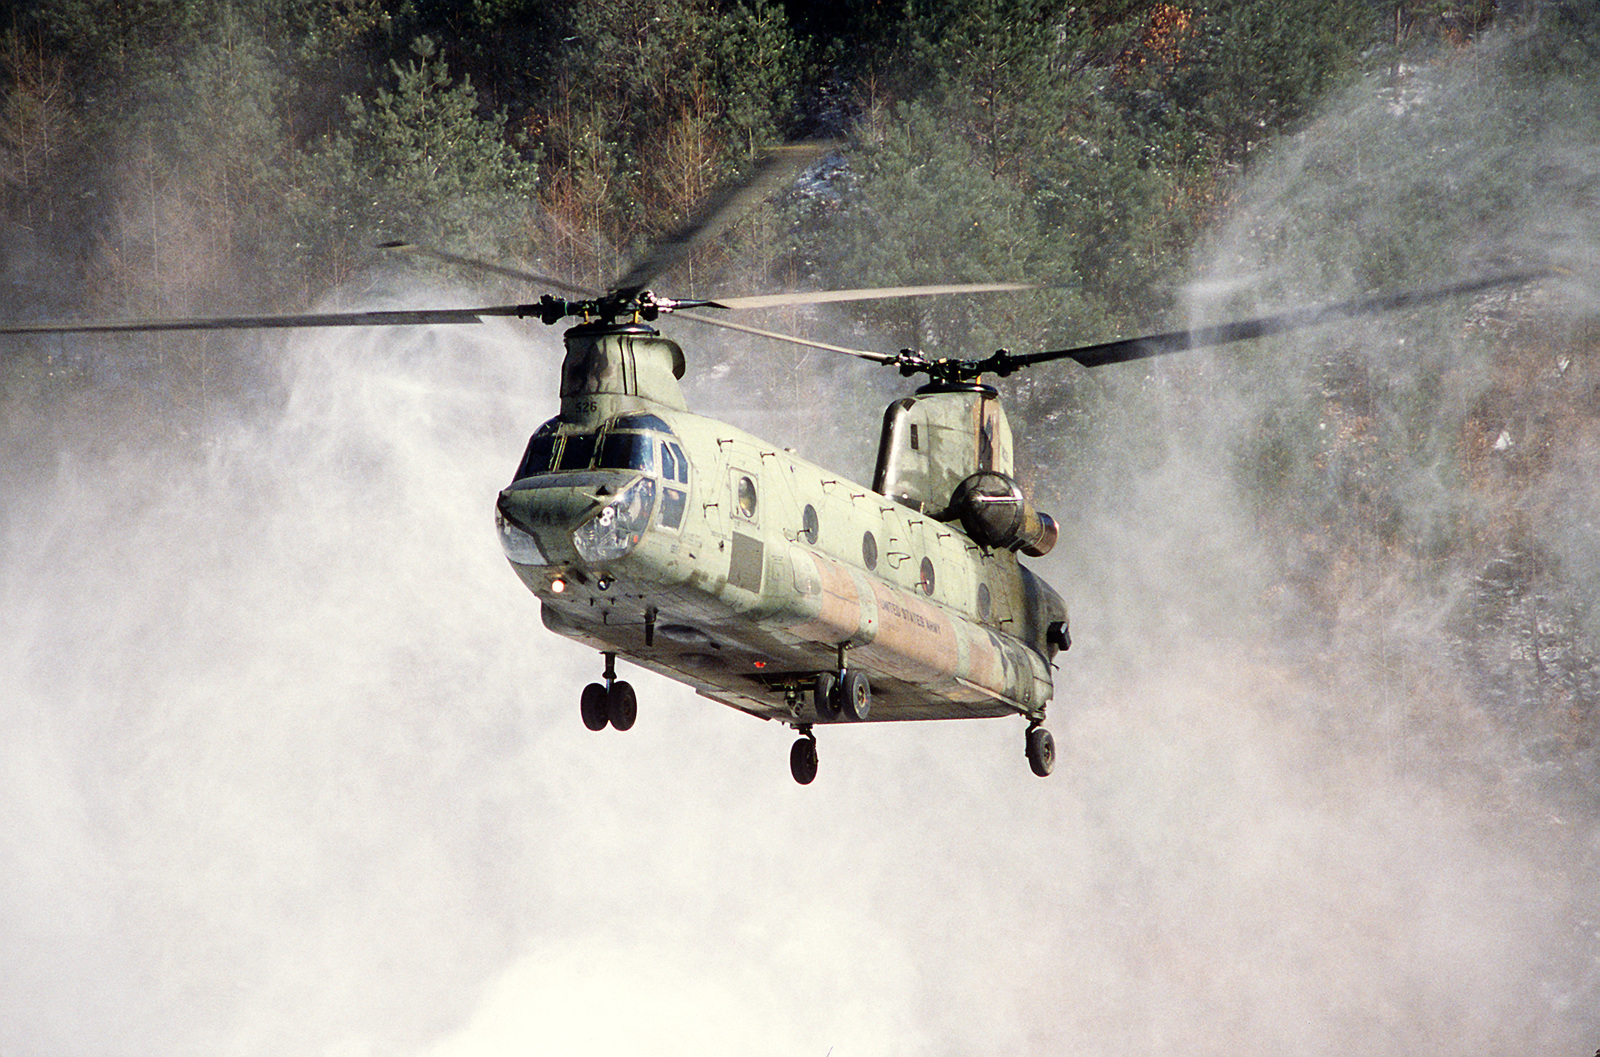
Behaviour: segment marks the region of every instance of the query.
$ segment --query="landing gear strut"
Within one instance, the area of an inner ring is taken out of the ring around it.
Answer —
[[[619,731],[631,729],[637,717],[637,697],[630,683],[616,679],[615,664],[615,653],[605,652],[604,684],[592,683],[586,686],[581,695],[580,708],[584,724],[590,731],[599,731],[609,724]]]
[[[837,674],[831,671],[822,672],[816,678],[813,691],[813,700],[818,719],[826,721],[842,718],[851,721],[865,721],[870,713],[872,698],[869,680],[865,674],[854,670],[845,670]]]
[[[813,688],[813,704],[819,720],[828,721],[842,717],[851,721],[865,721],[870,714],[872,699],[870,684],[865,673],[849,668],[846,663],[846,645],[840,645],[838,670],[818,673]]]

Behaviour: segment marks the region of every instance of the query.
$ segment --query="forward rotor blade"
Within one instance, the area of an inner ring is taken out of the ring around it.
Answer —
[[[806,292],[715,299],[714,306],[730,309],[754,309],[855,301],[1016,291],[1041,289],[1037,284],[1017,283],[982,283],[968,284],[916,286]]]
[[[615,282],[611,293],[620,299],[631,300],[653,280],[682,261],[697,247],[713,239],[743,214],[792,181],[803,171],[835,149],[838,144],[831,142],[795,144],[776,148],[761,158],[748,178],[725,187],[713,194],[689,220],[660,241]]]
[[[1069,349],[1010,356],[1008,361],[1014,368],[1061,359],[1070,359],[1091,368],[1206,347],[1215,347],[1348,319],[1419,306],[1499,286],[1517,284],[1554,276],[1556,272],[1540,270],[1483,277],[1432,290],[1412,291],[1351,300],[1220,325],[1130,338]]]
[[[830,344],[754,327],[684,311],[675,313],[676,318],[690,320],[702,324],[811,348],[854,356],[880,363],[895,362],[896,356]]]
[[[462,267],[490,273],[536,285],[545,286],[586,297],[600,297],[600,291],[554,278],[503,265],[450,253],[420,244],[402,241],[392,241],[379,244],[378,248],[394,252],[407,253],[430,258]]]
[[[537,314],[538,305],[506,305],[460,309],[392,310],[284,315],[99,321],[74,321],[0,325],[0,334],[132,333],[149,332],[274,329],[480,323],[486,317],[523,317]]]

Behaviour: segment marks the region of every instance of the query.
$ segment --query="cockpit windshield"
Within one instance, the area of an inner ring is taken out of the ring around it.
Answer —
[[[515,476],[517,480],[547,472],[551,467],[556,438],[552,435],[535,434],[530,441]]]
[[[603,432],[559,435],[559,420],[548,421],[532,437],[515,476],[519,479],[554,472],[569,472],[596,469],[630,470],[663,477],[668,480],[688,483],[688,462],[667,423],[654,414],[632,414],[619,417]]]
[[[599,468],[610,469],[632,469],[650,473],[656,473],[655,457],[656,439],[649,434],[612,432],[605,435],[600,451]]]
[[[597,434],[575,434],[566,437],[558,463],[555,468],[560,471],[576,471],[589,469],[592,462],[597,440]]]

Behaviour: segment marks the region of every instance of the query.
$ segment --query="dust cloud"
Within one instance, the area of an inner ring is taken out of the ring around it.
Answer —
[[[124,443],[66,443],[42,462],[25,428],[9,428],[0,611],[0,1050],[11,1055],[265,1053],[453,1057],[518,1053],[965,1054],[1589,1053],[1600,1041],[1600,914],[1594,813],[1551,820],[1536,789],[1498,802],[1459,780],[1460,761],[1501,776],[1510,750],[1498,729],[1456,730],[1449,762],[1419,757],[1396,724],[1405,707],[1434,708],[1428,672],[1387,679],[1381,637],[1328,634],[1344,666],[1307,659],[1310,616],[1269,592],[1279,562],[1229,473],[1228,452],[1271,400],[1222,388],[1227,366],[1161,367],[1131,383],[1156,439],[1082,510],[1061,512],[1070,543],[1042,566],[1074,607],[1076,647],[1062,662],[1052,724],[1062,751],[1052,779],[1034,779],[1023,760],[1020,720],[823,730],[820,778],[802,789],[786,773],[790,736],[623,665],[641,693],[640,721],[628,734],[583,730],[576,700],[600,659],[547,633],[493,538],[492,503],[533,427],[555,412],[556,342],[544,332],[497,324],[399,334],[302,335],[285,341],[283,402],[188,437],[141,437],[139,421],[108,422]],[[1439,625],[1422,604],[1369,611],[1393,635],[1427,638]]]

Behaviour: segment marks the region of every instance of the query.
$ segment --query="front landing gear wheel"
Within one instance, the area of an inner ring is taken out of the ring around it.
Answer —
[[[790,756],[791,772],[796,782],[802,785],[808,785],[815,779],[818,767],[818,758],[815,738],[809,734],[804,734],[792,746]]]
[[[584,725],[591,731],[603,730],[609,720],[607,687],[598,683],[591,683],[585,687],[582,693],[580,706]]]
[[[634,725],[637,713],[637,701],[634,689],[626,681],[619,681],[612,684],[607,695],[606,708],[606,717],[612,726],[619,731],[626,731]]]
[[[1051,774],[1055,760],[1055,745],[1053,737],[1050,732],[1042,727],[1030,727],[1026,734],[1026,755],[1033,773],[1041,778]]]

